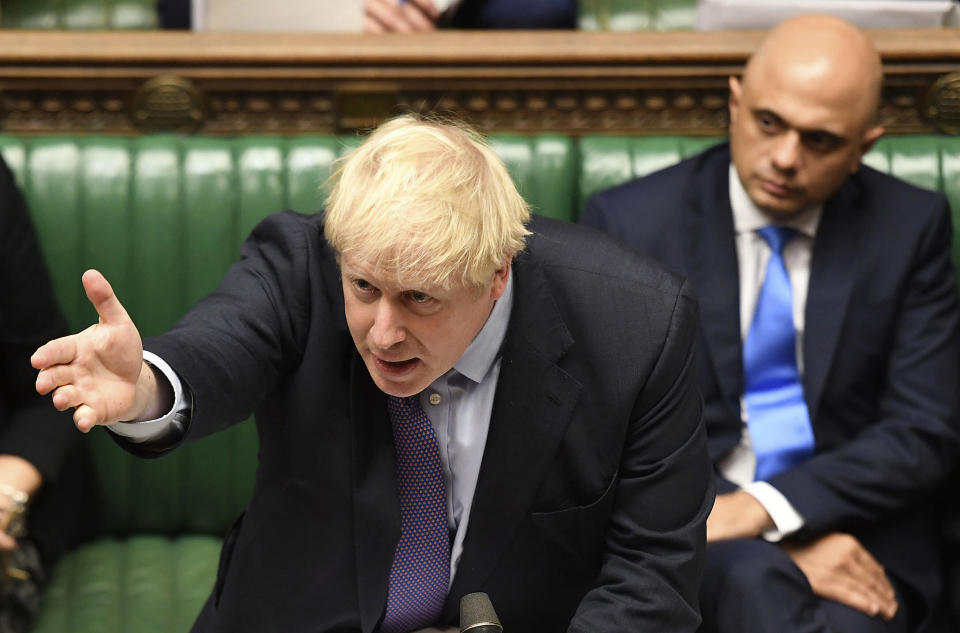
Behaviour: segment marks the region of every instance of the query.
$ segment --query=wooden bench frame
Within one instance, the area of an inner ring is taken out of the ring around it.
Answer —
[[[154,130],[233,135],[251,133],[339,133],[368,127],[398,111],[446,112],[468,119],[486,131],[636,134],[722,134],[726,126],[727,76],[738,73],[763,32],[442,32],[419,35],[197,33],[175,32],[74,32],[6,31],[0,41],[0,128],[9,133],[84,133],[135,134]],[[960,28],[871,31],[884,59],[886,82],[881,116],[890,133],[960,132]]]

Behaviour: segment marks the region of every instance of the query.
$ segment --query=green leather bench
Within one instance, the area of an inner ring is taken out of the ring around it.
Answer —
[[[262,216],[285,207],[311,213],[321,206],[320,188],[337,156],[356,138],[251,136],[237,139],[154,136],[134,138],[0,136],[0,150],[15,172],[29,202],[62,307],[73,329],[83,328],[96,318],[81,292],[80,273],[91,266],[105,272],[145,336],[166,329],[186,307],[213,288],[236,255],[240,241]],[[187,631],[213,583],[222,535],[245,505],[253,486],[257,446],[254,426],[249,422],[155,460],[135,460],[117,447],[102,429],[89,435],[105,497],[104,537],[65,556],[53,575],[35,632],[159,633]],[[570,221],[575,220],[587,196],[596,190],[670,164],[705,147],[718,139],[670,137],[584,137],[578,140],[553,135],[493,137],[493,143],[536,212]],[[868,157],[868,162],[919,184],[945,191],[960,211],[960,138],[914,136],[884,139]]]

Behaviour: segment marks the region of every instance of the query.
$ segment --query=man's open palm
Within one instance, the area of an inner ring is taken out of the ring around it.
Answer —
[[[53,391],[53,404],[59,411],[75,407],[73,418],[77,428],[86,433],[96,424],[110,424],[117,421],[134,419],[145,409],[150,400],[149,385],[143,385],[147,373],[152,379],[152,371],[143,371],[142,346],[139,332],[102,274],[95,270],[87,270],[82,277],[85,292],[99,315],[99,322],[79,333],[51,341],[40,347],[31,358],[32,365],[40,370],[35,387],[42,396]]]

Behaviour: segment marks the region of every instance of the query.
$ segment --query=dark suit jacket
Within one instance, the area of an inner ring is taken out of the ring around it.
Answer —
[[[696,326],[696,307],[682,280],[622,248],[601,234],[571,225],[537,219],[527,248],[513,263],[515,291],[488,436],[462,557],[445,608],[444,622],[456,623],[460,596],[473,591],[488,592],[506,628],[528,632],[644,630],[695,631],[699,620],[696,606],[706,517],[714,496],[692,363]],[[226,538],[216,587],[193,629],[197,631],[373,631],[384,609],[390,566],[400,524],[391,432],[384,394],[375,387],[347,332],[338,269],[317,217],[287,213],[269,217],[256,228],[218,290],[188,313],[169,333],[144,345],[168,361],[194,393],[193,417],[183,441],[193,440],[241,420],[255,409],[260,443],[257,483],[248,511]]]
[[[449,27],[461,29],[572,29],[577,27],[578,3],[574,0],[525,0],[521,3],[514,0],[462,0],[452,16]]]
[[[66,324],[58,309],[36,237],[22,196],[6,163],[0,158],[0,307],[0,453],[17,455],[31,462],[42,474],[45,484],[32,503],[27,529],[49,565],[66,547],[74,544],[95,530],[97,513],[96,494],[91,465],[85,450],[85,438],[74,429],[70,413],[60,413],[52,407],[48,399],[40,397],[35,390],[36,371],[31,367],[29,359],[35,349],[49,340],[66,334]]]
[[[893,573],[913,587],[929,608],[940,592],[939,561],[934,547],[927,496],[947,476],[958,457],[958,388],[960,384],[956,279],[949,254],[952,234],[948,204],[942,195],[914,187],[864,166],[826,202],[813,248],[803,342],[805,395],[815,436],[815,456],[770,480],[803,516],[808,537],[836,530],[852,533]],[[728,187],[729,149],[723,145],[660,172],[601,193],[591,198],[582,222],[606,230],[639,251],[688,276],[701,303],[701,333],[698,374],[703,396],[711,457],[716,461],[733,448],[741,436],[740,397],[743,391],[737,258]],[[731,482],[719,481],[718,493],[733,490]]]

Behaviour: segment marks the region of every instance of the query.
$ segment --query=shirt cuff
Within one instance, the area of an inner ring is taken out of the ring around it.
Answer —
[[[143,360],[150,366],[160,371],[172,388],[174,393],[174,405],[164,416],[151,420],[127,422],[117,422],[107,426],[110,431],[136,444],[140,444],[182,437],[191,413],[192,405],[190,394],[183,387],[181,380],[169,365],[157,355],[145,350],[143,354]]]
[[[768,542],[778,542],[802,529],[804,525],[803,518],[790,503],[782,493],[766,481],[754,481],[743,487],[743,490],[752,496],[761,504],[773,521],[775,528],[765,531],[761,536]]]

